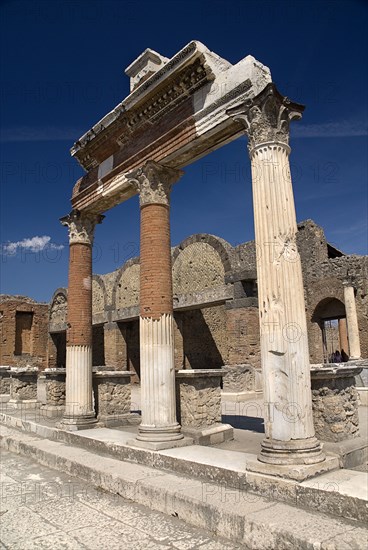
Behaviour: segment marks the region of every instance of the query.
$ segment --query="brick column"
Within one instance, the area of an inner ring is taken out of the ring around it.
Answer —
[[[92,399],[92,247],[94,230],[96,223],[101,223],[103,216],[84,214],[73,210],[70,215],[61,218],[61,223],[68,227],[70,248],[68,288],[67,338],[66,359],[66,404],[64,417],[61,423],[62,428],[73,430],[88,428],[92,424],[96,422]]]
[[[233,118],[244,123],[249,140],[248,146],[251,159],[257,269],[261,351],[265,406],[265,429],[266,437],[262,443],[259,461],[274,464],[311,464],[323,461],[325,457],[315,436],[313,421],[308,342],[301,263],[296,242],[297,226],[289,162],[289,120],[300,118],[304,107],[294,103],[279,94],[274,84],[269,84],[256,98],[228,111]]]
[[[172,184],[181,177],[182,172],[148,161],[144,167],[130,174],[128,178],[138,191],[140,195],[141,225],[140,248],[140,345],[142,421],[137,438],[131,443],[157,450],[174,446],[183,438],[176,418],[173,319],[173,306],[169,200]]]
[[[351,282],[347,281],[344,284],[344,298],[346,314],[347,328],[348,332],[349,348],[349,359],[358,359],[361,357],[361,353],[359,331],[356,308],[354,287],[352,286]]]

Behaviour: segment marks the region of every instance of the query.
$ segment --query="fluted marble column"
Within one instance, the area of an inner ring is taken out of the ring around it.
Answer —
[[[74,210],[70,215],[61,218],[61,223],[68,227],[70,248],[68,287],[67,339],[66,356],[66,402],[65,413],[60,426],[66,429],[73,430],[87,428],[96,422],[92,399],[92,249],[95,224],[102,222],[103,216],[84,214]]]
[[[259,461],[275,464],[311,464],[325,460],[319,442],[315,437],[313,422],[308,343],[301,263],[296,243],[297,225],[289,162],[289,120],[300,117],[304,107],[291,102],[280,95],[273,84],[269,84],[253,101],[227,111],[235,119],[244,123],[249,140],[248,148],[251,160],[257,267],[261,345],[261,352],[265,405],[265,429],[266,437],[262,443]]]
[[[172,184],[181,177],[183,172],[162,166],[149,160],[144,167],[129,174],[128,178],[139,192],[141,216],[140,251],[140,356],[142,421],[137,438],[133,443],[153,449],[160,449],[173,446],[183,439],[176,416],[173,319],[172,273],[170,235],[170,195]]]
[[[361,353],[359,331],[356,308],[355,295],[354,288],[350,282],[347,280],[344,284],[344,298],[348,333],[349,347],[349,359],[358,359],[361,357]]]

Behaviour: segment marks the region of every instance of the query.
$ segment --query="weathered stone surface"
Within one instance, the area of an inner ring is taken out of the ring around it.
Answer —
[[[59,372],[51,372],[47,370],[45,371],[46,379],[46,404],[54,406],[61,406],[65,405],[65,370],[63,369]]]
[[[10,399],[15,401],[30,400],[37,400],[37,371],[32,372],[28,372],[24,370],[17,371],[19,372],[13,371],[11,372],[10,385]]]
[[[33,366],[42,369],[46,368],[47,364],[48,311],[48,305],[36,302],[30,298],[23,296],[18,296],[0,295],[0,365],[7,365],[17,367]]]
[[[205,371],[202,373],[194,371],[184,371],[177,372],[176,379],[179,411],[178,412],[179,421],[183,427],[202,428],[206,426],[210,426],[221,421],[221,391],[220,386],[222,373],[215,371],[211,377],[211,371]]]
[[[335,373],[331,373],[330,377],[325,376],[321,378],[321,373],[326,367],[311,372],[313,417],[316,435],[321,440],[335,442],[353,438],[359,437],[358,397],[358,393],[355,386],[355,381],[354,374],[351,372],[344,376],[337,373],[345,368],[336,366]]]
[[[109,371],[96,373],[93,374],[93,385],[95,398],[96,412],[98,416],[115,415],[125,414],[130,412],[131,398],[130,377],[130,373],[120,373]]]
[[[10,392],[10,367],[6,366],[2,366],[4,367],[0,367],[0,395],[3,394],[9,394]]]
[[[253,367],[249,365],[244,364],[242,365],[238,365],[226,366],[225,371],[225,375],[223,379],[223,392],[233,392],[254,391],[256,388],[256,373]]]

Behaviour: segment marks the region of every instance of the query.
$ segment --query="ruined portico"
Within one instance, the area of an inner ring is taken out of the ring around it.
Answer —
[[[301,267],[295,239],[296,221],[288,159],[288,124],[290,119],[301,117],[302,107],[282,97],[272,83],[269,70],[250,55],[233,66],[197,42],[192,42],[169,60],[147,49],[128,69],[132,90],[128,97],[98,123],[73,146],[72,154],[88,172],[74,187],[72,198],[73,216],[79,219],[94,219],[110,208],[128,199],[139,192],[141,201],[141,262],[145,265],[141,283],[141,325],[142,390],[145,400],[142,426],[139,437],[142,442],[173,443],[181,437],[173,406],[173,382],[170,378],[172,350],[172,339],[169,326],[172,313],[171,271],[158,260],[168,257],[169,244],[168,207],[167,191],[158,195],[151,185],[159,173],[164,180],[170,172],[175,172],[213,150],[245,133],[249,135],[255,212],[256,240],[264,253],[260,254],[257,269],[261,300],[260,315],[263,378],[269,415],[265,442],[262,447],[261,460],[277,464],[320,462],[324,460],[319,443],[314,437],[309,374],[308,348]],[[73,376],[82,386],[86,401],[84,409],[89,407],[91,361],[87,357],[89,339],[74,344],[85,347],[82,370],[72,354],[67,352],[67,394],[73,392],[71,382]],[[153,228],[158,243],[168,243],[160,259],[145,252],[147,223]],[[166,296],[164,302],[151,303],[143,287],[151,281],[150,293]],[[91,286],[84,285],[82,311],[89,311]],[[143,191],[151,196],[148,204],[142,204]],[[93,324],[89,313],[83,317],[83,322]],[[162,410],[152,414],[159,399]],[[69,285],[68,296],[71,305],[72,293]],[[165,383],[157,388],[161,375]],[[163,349],[166,360],[158,358]],[[269,243],[276,244],[280,251],[276,250]],[[79,283],[87,278],[79,275]],[[158,272],[163,276],[158,279],[154,275]],[[175,178],[169,177],[170,187]]]

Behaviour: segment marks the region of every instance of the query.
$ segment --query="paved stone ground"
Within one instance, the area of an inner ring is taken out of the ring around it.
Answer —
[[[86,549],[156,550],[172,549],[183,550],[195,549],[202,550],[244,550],[245,546],[234,544],[214,536],[208,532],[190,527],[178,519],[169,517],[114,495],[96,489],[83,481],[40,465],[31,459],[1,450],[0,499],[0,549],[39,550],[49,549],[58,550]]]

